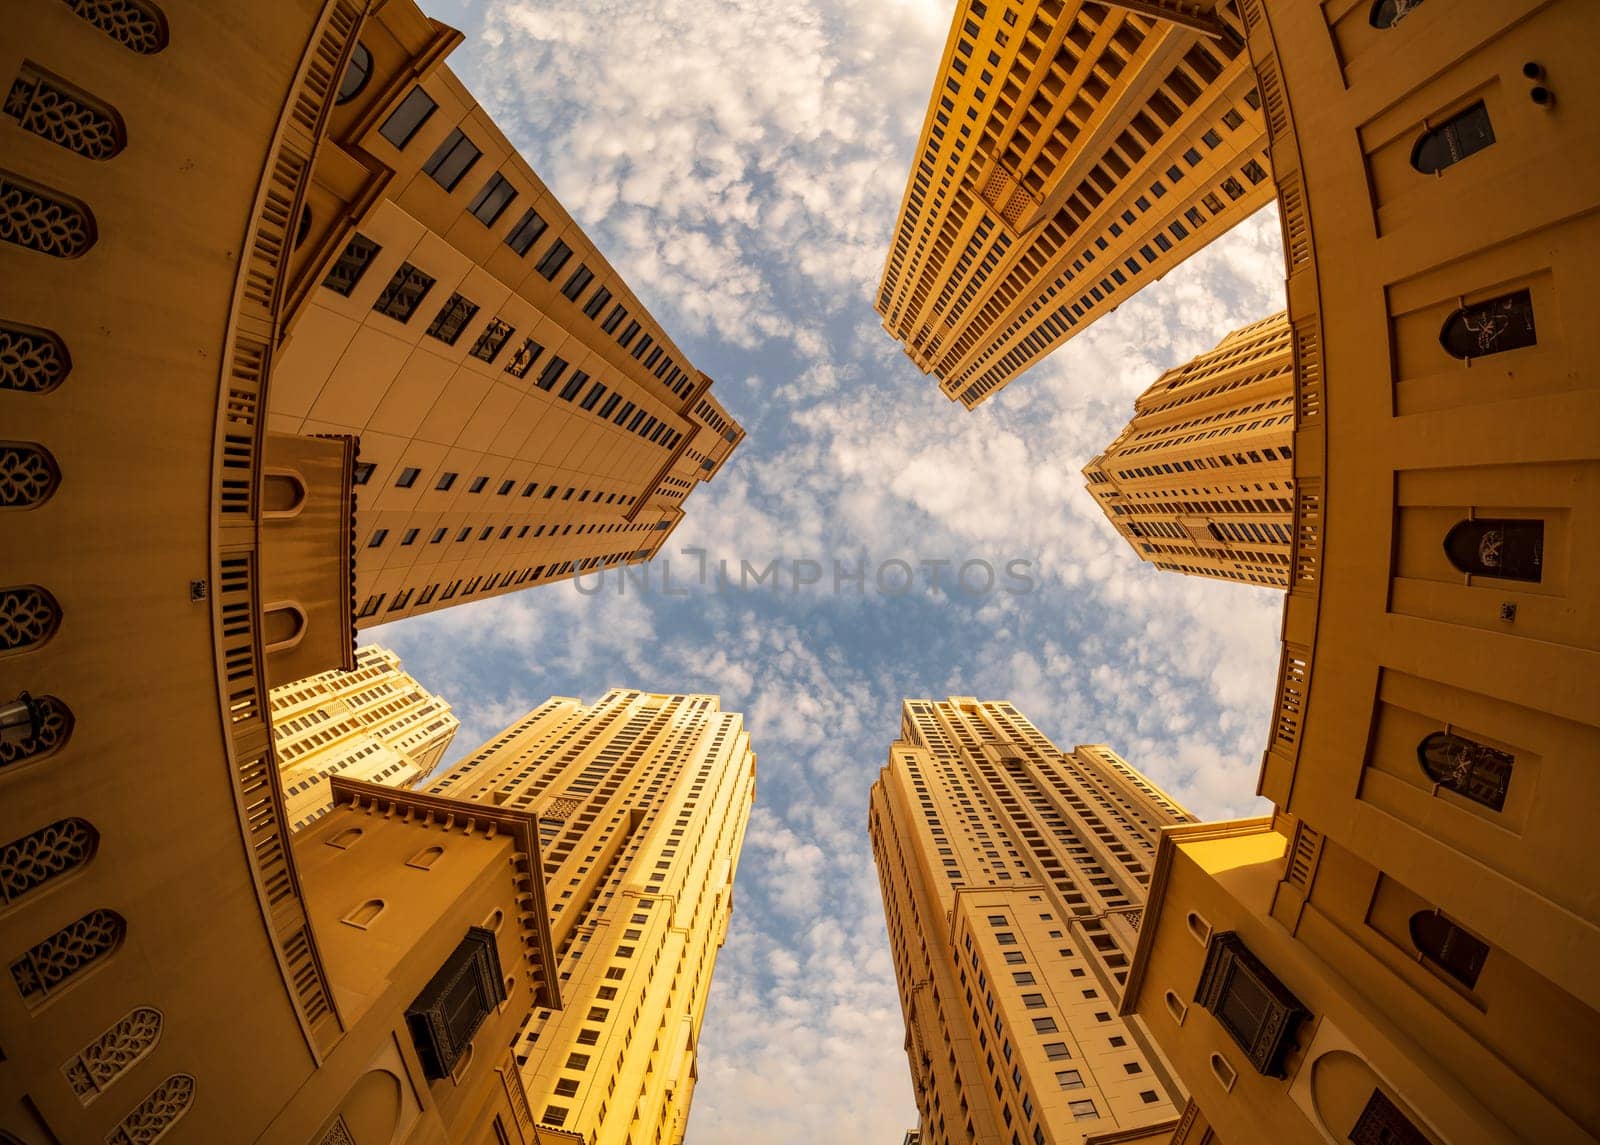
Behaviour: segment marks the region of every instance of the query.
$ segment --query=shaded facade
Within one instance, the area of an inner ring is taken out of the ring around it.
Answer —
[[[755,756],[738,714],[722,712],[714,695],[660,695],[615,688],[594,705],[553,697],[430,784],[427,791],[467,805],[515,810],[536,817],[563,1009],[539,1008],[514,1044],[514,1052],[541,1134],[556,1128],[580,1140],[610,1145],[648,1139],[675,1145],[683,1139],[697,1075],[700,1033],[712,972],[731,917],[734,876],[755,791]]]
[[[1590,843],[1600,731],[1594,699],[1600,661],[1595,521],[1600,520],[1600,396],[1588,365],[1596,348],[1592,325],[1567,319],[1592,307],[1597,287],[1596,153],[1584,122],[1557,109],[1590,105],[1600,86],[1584,48],[1596,31],[1594,7],[1580,2],[1302,5],[1251,0],[1242,5],[1270,125],[1281,206],[1295,362],[1295,530],[1282,663],[1259,789],[1278,809],[1271,819],[1177,829],[1164,839],[1128,998],[1167,1050],[1199,1103],[1196,1118],[1220,1141],[1581,1142],[1600,1136],[1600,999],[1592,969],[1600,960],[1600,875]]]
[[[1272,199],[1265,127],[1236,7],[1171,0],[1111,5],[1087,0],[1043,0],[1014,4],[961,1],[952,22],[875,303],[885,328],[950,399],[973,409],[1046,354]]]
[[[1089,491],[1112,524],[1141,558],[1164,570],[1281,588],[1288,588],[1294,483],[1292,473],[1294,405],[1292,332],[1285,314],[1277,314],[1230,333],[1216,348],[1162,374],[1135,402],[1135,416],[1114,442],[1083,469]]]
[[[1170,1128],[1182,1104],[1181,1090],[1138,1023],[1116,1016],[1138,934],[1160,827],[1193,821],[1180,807],[1108,748],[1088,745],[1062,753],[1010,704],[956,697],[946,701],[906,700],[900,735],[870,796],[869,827],[907,1030],[906,1045],[924,1142],[1086,1142],[1131,1129]]]
[[[407,1],[382,5],[356,36],[353,64],[334,94],[326,132],[289,236],[277,380],[266,412],[273,431],[358,436],[361,452],[355,469],[357,617],[361,627],[654,556],[676,525],[693,488],[714,476],[744,435],[697,370],[443,61],[462,37]]]
[[[354,671],[333,670],[270,690],[269,699],[275,744],[289,825],[296,832],[332,808],[331,778],[337,777],[409,788],[441,762],[460,724],[446,700],[425,690],[404,669],[395,653],[374,644],[359,648]]]

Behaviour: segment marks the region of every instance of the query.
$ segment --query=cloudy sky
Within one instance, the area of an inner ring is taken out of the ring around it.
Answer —
[[[466,753],[551,693],[595,699],[610,686],[721,693],[724,709],[743,712],[759,758],[759,793],[741,864],[733,925],[710,996],[689,1143],[891,1141],[915,1123],[901,1021],[866,831],[867,792],[897,731],[900,699],[908,696],[1009,698],[1060,745],[1107,742],[1203,817],[1258,813],[1253,784],[1269,721],[1281,595],[1159,572],[1135,559],[1083,491],[1079,469],[1126,423],[1134,396],[1159,373],[1283,304],[1277,217],[1265,210],[1073,340],[974,414],[946,400],[882,330],[871,305],[949,21],[951,0],[793,0],[423,0],[426,10],[467,33],[450,62],[747,427],[749,437],[714,482],[694,492],[668,555],[676,594],[651,593],[552,586],[376,628],[366,638],[395,648],[421,682],[451,699],[464,723],[455,755]],[[820,583],[736,591],[698,579],[693,547],[728,565],[736,589],[741,561],[817,561]],[[973,564],[963,591],[952,575],[966,560],[1000,569],[993,592]],[[833,561],[869,570],[865,586],[834,584]],[[880,592],[875,570],[897,559],[917,569],[913,590],[891,565]],[[1008,561],[1029,561],[1030,592],[1003,572]],[[951,561],[931,589],[926,561]]]

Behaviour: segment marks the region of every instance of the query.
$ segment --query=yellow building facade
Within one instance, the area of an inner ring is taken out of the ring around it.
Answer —
[[[1108,5],[1085,0],[1032,0],[1010,3],[963,0],[956,8],[875,303],[885,328],[949,398],[973,409],[1036,361],[1272,199],[1264,119],[1244,43],[1242,20],[1233,4],[1156,0]]]
[[[351,66],[333,94],[326,134],[287,239],[286,281],[277,377],[267,412],[271,430],[300,435],[351,435],[361,442],[354,473],[357,624],[361,627],[654,556],[683,515],[683,502],[698,484],[714,476],[744,435],[710,391],[711,387],[442,60],[462,37],[406,1],[380,5],[355,38]]]
[[[427,792],[472,807],[498,808],[532,815],[537,821],[560,991],[565,1007],[536,1009],[512,1047],[541,1134],[602,1145],[655,1141],[676,1145],[684,1136],[698,1069],[700,1033],[714,965],[731,918],[734,877],[755,792],[756,760],[738,714],[722,712],[715,695],[661,695],[615,688],[594,705],[553,697],[428,785]]]
[[[1136,942],[1161,827],[1192,822],[1191,815],[1103,745],[1060,751],[1009,703],[958,697],[946,701],[906,700],[900,735],[871,794],[869,824],[907,1032],[906,1043],[923,1142],[1110,1143],[1170,1131],[1182,1106],[1183,1092],[1138,1022],[1116,1015]]]
[[[405,671],[394,652],[373,644],[358,648],[354,671],[336,669],[270,690],[269,696],[274,739],[290,828],[298,831],[332,807],[331,778],[336,777],[409,788],[442,761],[460,724],[446,700],[425,690]]]
[[[1165,570],[1280,588],[1289,587],[1293,493],[1294,400],[1292,331],[1285,314],[1277,314],[1230,333],[1214,349],[1162,374],[1136,401],[1134,417],[1118,437],[1083,469],[1089,491],[1115,528],[1141,558]]]
[[[1177,828],[1164,837],[1126,1008],[1143,1015],[1196,1098],[1191,1131],[1226,1141],[1459,1143],[1593,1141],[1600,1133],[1600,1005],[1591,968],[1600,962],[1600,876],[1590,843],[1600,741],[1595,546],[1600,400],[1588,363],[1596,347],[1585,314],[1596,294],[1598,149],[1577,109],[1593,101],[1598,83],[1586,52],[1598,25],[1586,3],[1247,3],[1242,4],[1268,117],[1282,212],[1295,366],[1295,533],[1278,693],[1259,789],[1278,809],[1270,819]]]

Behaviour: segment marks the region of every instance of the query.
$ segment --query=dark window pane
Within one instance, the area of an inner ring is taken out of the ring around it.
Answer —
[[[1419,952],[1469,989],[1474,987],[1489,952],[1489,946],[1435,911],[1420,911],[1412,915],[1409,928],[1413,942]]]
[[[457,478],[458,474],[454,472],[443,472],[436,484],[436,490],[445,491],[450,489]]]
[[[1530,291],[1520,290],[1457,309],[1449,316],[1441,329],[1440,342],[1446,352],[1457,358],[1468,359],[1535,345],[1537,339]]]
[[[365,87],[371,76],[372,60],[370,52],[363,43],[358,41],[353,51],[336,95],[335,104],[344,104],[357,96]]]
[[[1352,1145],[1431,1145],[1430,1141],[1381,1090],[1374,1090],[1348,1137]]]
[[[406,1021],[427,1077],[434,1079],[448,1077],[491,1011],[504,999],[503,977],[492,930],[473,926],[406,1011]]]
[[[431,176],[447,191],[453,189],[482,154],[460,128],[455,128],[445,139],[423,165],[423,171]]]
[[[640,330],[640,324],[636,321],[630,321],[624,332],[618,339],[619,343],[625,349],[638,334]]]
[[[568,363],[558,356],[553,356],[547,363],[537,381],[538,388],[548,391],[552,389],[567,367]]]
[[[595,318],[610,300],[613,294],[603,286],[598,288],[583,308],[583,313],[591,319]]]
[[[398,477],[396,481],[396,486],[400,488],[409,488],[413,486],[417,478],[420,474],[420,469],[416,467],[406,467]]]
[[[619,303],[612,310],[601,327],[606,334],[612,334],[623,319],[627,316],[628,310]]]
[[[331,268],[324,280],[324,286],[342,296],[349,296],[381,249],[380,245],[358,233],[352,238],[339,258]]]
[[[353,484],[358,486],[365,485],[370,479],[375,469],[375,463],[358,463],[354,468],[352,480]]]
[[[571,376],[558,395],[562,400],[573,401],[589,380],[589,375],[581,370],[576,370]]]
[[[448,345],[453,345],[478,311],[479,306],[458,293],[454,293],[427,329],[426,333]]]
[[[514,332],[514,328],[501,319],[496,318],[491,320],[470,351],[471,356],[487,363],[493,362],[509,338]]]
[[[1512,755],[1453,732],[1439,731],[1426,736],[1418,746],[1419,763],[1433,782],[1497,811],[1502,810],[1514,763]]]
[[[607,387],[602,383],[596,381],[579,405],[583,410],[592,410],[596,404],[607,392]]]
[[[620,395],[616,394],[612,394],[605,402],[598,415],[601,419],[608,418],[616,407],[622,400]]]
[[[434,278],[409,263],[403,263],[380,294],[373,307],[375,311],[402,322],[407,322],[434,284]]]
[[[562,294],[570,300],[576,300],[593,279],[593,273],[584,265],[580,264],[579,268],[574,271],[562,288]]]
[[[516,225],[507,236],[506,243],[519,255],[525,255],[547,226],[546,222],[531,207],[523,215]]]
[[[538,273],[548,280],[552,280],[572,255],[571,249],[562,240],[557,240],[546,253],[535,268]]]
[[[613,420],[614,424],[621,426],[637,407],[631,401],[626,403]]]
[[[1411,158],[1412,166],[1421,173],[1435,174],[1494,143],[1495,138],[1485,105],[1479,102],[1423,134],[1414,147]]]
[[[508,363],[505,372],[519,378],[524,378],[531,367],[537,360],[542,353],[543,347],[532,339],[528,338],[521,345]]]
[[[517,196],[517,190],[502,174],[496,173],[489,179],[468,207],[471,213],[486,225],[492,225],[504,210]]]
[[[380,128],[380,134],[398,149],[403,149],[437,108],[437,104],[419,87],[415,86]]]
[[[1542,550],[1544,523],[1541,519],[1504,519],[1480,518],[1458,521],[1445,536],[1444,546],[1447,557],[1455,567],[1465,573],[1538,583],[1542,578]]]

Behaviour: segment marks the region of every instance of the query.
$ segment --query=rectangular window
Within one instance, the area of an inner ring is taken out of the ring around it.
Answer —
[[[603,331],[608,334],[614,333],[617,327],[628,314],[627,308],[618,303],[612,310],[602,325]]]
[[[589,375],[581,370],[575,370],[558,396],[563,400],[570,401],[575,399],[589,379]]]
[[[602,286],[596,290],[584,307],[583,312],[587,317],[594,319],[611,299],[612,295],[609,289]]]
[[[413,527],[407,530],[402,537],[401,546],[407,546],[412,545],[415,541],[420,531],[418,528]]]
[[[527,338],[508,363],[505,372],[519,378],[524,378],[533,364],[537,361],[543,351],[543,347],[532,339]]]
[[[379,296],[373,307],[373,311],[406,323],[434,285],[436,279],[407,262],[401,265]]]
[[[638,321],[630,321],[623,334],[619,336],[618,341],[622,347],[626,348],[638,334],[640,330],[640,325]]]
[[[547,280],[552,280],[565,264],[571,256],[571,248],[562,241],[558,239],[551,247],[536,266],[536,271]]]
[[[1085,1088],[1085,1084],[1082,1079],[1080,1071],[1074,1070],[1067,1070],[1063,1071],[1057,1071],[1055,1075],[1059,1088],[1065,1090]]]
[[[565,360],[557,356],[552,356],[542,371],[536,383],[537,387],[547,391],[552,389],[566,369],[568,364]]]
[[[441,527],[435,529],[430,538],[430,544],[437,544],[443,541],[447,533],[445,528]]]
[[[479,309],[478,305],[457,292],[447,302],[427,329],[426,333],[431,337],[453,346]]]
[[[325,287],[344,297],[349,296],[381,249],[380,245],[358,233],[352,238],[323,281]]]
[[[561,289],[561,293],[570,300],[576,301],[593,279],[593,272],[588,269],[586,265],[581,264],[568,279]]]
[[[409,488],[413,486],[417,478],[420,474],[420,469],[416,467],[405,467],[396,479],[396,487],[403,488]]]
[[[469,205],[469,211],[487,226],[493,225],[505,209],[517,197],[518,191],[503,174],[496,172],[486,183]]]
[[[505,241],[519,256],[526,255],[534,243],[547,228],[547,224],[536,211],[530,208],[523,215],[507,236]]]
[[[1029,993],[1022,996],[1026,1008],[1042,1008],[1047,1004],[1042,994],[1034,993]]]
[[[437,108],[436,102],[420,86],[413,88],[380,128],[380,134],[397,149],[404,149],[409,142]]]
[[[488,480],[487,476],[481,475],[473,479],[469,487],[469,492],[474,494],[479,493],[486,487]]]
[[[369,541],[368,548],[376,548],[381,546],[386,538],[388,533],[388,529],[378,529],[372,535]]]
[[[370,479],[376,467],[374,463],[359,463],[353,468],[352,483],[357,486],[365,485]]]
[[[487,363],[493,362],[511,335],[515,332],[513,327],[500,318],[494,318],[488,324],[483,332],[475,342],[470,352],[471,356]]]
[[[1053,1042],[1044,1044],[1044,1049],[1049,1060],[1061,1060],[1068,1059],[1072,1056],[1065,1043],[1059,1042]]]
[[[605,402],[604,406],[600,410],[598,416],[602,418],[608,418],[616,407],[622,400],[620,395],[613,393]]]
[[[626,403],[613,420],[615,424],[621,426],[637,407],[631,401]]]
[[[515,485],[513,480],[507,479],[502,481],[497,490],[497,495],[502,496],[508,495]]]
[[[1268,1076],[1282,1076],[1283,1060],[1294,1041],[1294,1028],[1309,1012],[1276,976],[1249,951],[1233,931],[1212,935],[1195,1000],[1214,1014],[1258,1071]]]
[[[585,396],[580,405],[583,410],[592,410],[596,404],[607,393],[607,387],[602,383],[596,382]]]
[[[458,476],[457,472],[443,472],[436,484],[436,490],[443,491],[449,490],[453,485]]]
[[[638,410],[634,415],[631,421],[627,424],[626,428],[630,431],[636,432],[647,415],[646,411],[642,410]]]
[[[646,334],[633,349],[632,355],[635,359],[639,359],[650,347],[653,342],[653,336]]]
[[[447,191],[452,191],[481,155],[480,151],[460,128],[454,128],[421,168]]]
[[[1075,1120],[1097,1119],[1099,1115],[1093,1101],[1086,1099],[1069,1102],[1069,1110]]]
[[[1046,1033],[1057,1032],[1058,1028],[1055,1020],[1051,1017],[1033,1018],[1033,1026],[1036,1033]]]

